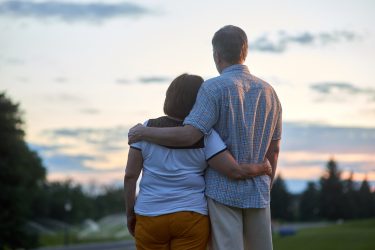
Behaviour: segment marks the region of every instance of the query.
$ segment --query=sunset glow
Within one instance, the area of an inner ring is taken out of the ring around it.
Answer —
[[[375,54],[374,1],[316,1],[312,2],[291,0],[284,3],[263,1],[191,1],[184,3],[169,0],[153,1],[94,1],[106,5],[113,5],[117,11],[103,14],[99,5],[94,9],[87,9],[92,0],[55,1],[57,8],[47,13],[42,5],[51,1],[31,1],[33,8],[24,8],[24,12],[9,8],[9,1],[0,0],[0,91],[5,91],[10,98],[19,103],[24,112],[26,137],[28,144],[40,154],[47,169],[49,181],[69,178],[81,183],[114,184],[122,181],[128,151],[127,130],[135,124],[161,115],[166,88],[173,78],[182,73],[199,74],[205,79],[218,75],[212,57],[211,38],[216,30],[227,24],[234,24],[244,29],[249,38],[249,53],[246,61],[251,73],[267,81],[275,88],[283,107],[283,136],[278,172],[287,180],[318,180],[324,172],[327,161],[332,158],[336,159],[344,179],[352,172],[355,181],[366,179],[375,183],[375,72],[373,68]],[[75,8],[77,4],[88,11],[76,16]],[[59,12],[59,7],[71,1],[67,12]]]

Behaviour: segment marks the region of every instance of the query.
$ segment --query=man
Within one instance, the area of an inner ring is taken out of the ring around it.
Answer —
[[[184,121],[184,127],[164,128],[148,128],[138,125],[129,131],[129,144],[142,139],[143,140],[168,146],[184,146],[193,144],[213,128],[219,133],[233,155],[239,163],[261,163],[266,156],[273,167],[273,174],[271,178],[267,176],[261,176],[245,180],[235,181],[229,179],[210,168],[206,171],[206,193],[211,223],[212,249],[217,250],[239,249],[266,250],[272,249],[271,221],[270,216],[270,190],[276,169],[280,145],[281,133],[281,105],[275,92],[269,84],[250,74],[247,66],[243,64],[247,56],[248,44],[245,32],[237,26],[228,25],[217,31],[212,40],[214,61],[220,76],[207,80],[200,88],[196,102],[192,111]]]

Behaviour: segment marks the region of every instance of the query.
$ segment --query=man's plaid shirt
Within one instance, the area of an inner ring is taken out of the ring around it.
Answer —
[[[271,140],[277,140],[281,139],[282,112],[281,105],[273,88],[266,82],[250,74],[246,65],[237,64],[224,69],[220,76],[205,81],[200,89],[193,109],[184,122],[197,128],[207,135],[212,128],[217,131],[238,163],[259,163],[263,161]],[[206,196],[226,205],[242,208],[264,208],[270,204],[270,178],[264,175],[245,180],[232,180],[222,175],[213,169],[209,167],[206,172]]]

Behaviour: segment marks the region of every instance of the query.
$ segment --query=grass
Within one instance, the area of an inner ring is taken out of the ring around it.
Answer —
[[[131,239],[124,222],[124,218],[123,214],[114,214],[102,218],[95,223],[96,227],[88,223],[77,225],[70,226],[68,236],[69,234],[69,244],[76,244],[98,242],[113,242],[115,241]],[[53,246],[64,245],[65,240],[64,237],[65,235],[64,230],[50,230],[54,233],[40,235],[39,242],[41,246]]]
[[[69,244],[80,244],[84,243],[105,242],[112,242],[122,240],[127,240],[132,238],[131,236],[127,236],[119,238],[117,237],[98,237],[78,238],[75,232],[70,231],[69,234],[69,238],[68,240]],[[65,237],[64,232],[57,232],[56,234],[52,235],[41,235],[39,239],[40,247],[47,246],[59,246],[64,245],[65,240],[64,235]]]
[[[375,219],[367,219],[369,220],[354,221],[346,222],[342,224],[335,225],[319,228],[302,229],[292,236],[281,237],[278,235],[274,235],[273,240],[274,250],[295,250],[299,249],[308,250],[375,250]]]

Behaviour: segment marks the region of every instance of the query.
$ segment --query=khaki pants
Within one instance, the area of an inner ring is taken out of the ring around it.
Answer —
[[[177,212],[173,213],[154,217],[146,216],[136,215],[135,237],[137,250],[206,250],[209,236],[209,220],[208,216],[193,212]]]
[[[211,233],[210,250],[273,250],[272,241],[270,208],[253,208],[243,209],[224,205],[207,197],[211,226]]]

